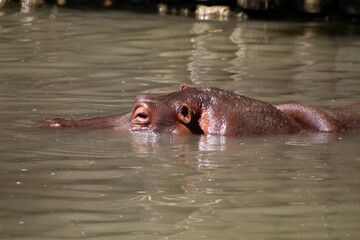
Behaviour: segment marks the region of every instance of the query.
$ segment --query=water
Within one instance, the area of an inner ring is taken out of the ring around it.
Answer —
[[[36,127],[36,122],[53,117],[79,118],[108,115],[128,111],[135,96],[143,92],[162,94],[177,90],[181,82],[196,86],[211,86],[220,87],[276,104],[290,102],[297,102],[323,107],[334,107],[360,101],[360,31],[357,25],[307,22],[222,21],[200,21],[190,18],[170,16],[145,15],[123,11],[81,11],[54,7],[22,10],[10,8],[0,10],[0,123],[0,239],[250,239],[360,239],[360,197],[360,131],[352,131],[337,135],[310,133],[306,134],[237,138],[213,136],[197,136],[193,137],[121,133],[110,130],[80,131],[65,129],[43,129]]]

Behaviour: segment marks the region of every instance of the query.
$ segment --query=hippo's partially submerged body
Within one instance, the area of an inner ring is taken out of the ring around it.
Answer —
[[[287,104],[275,106],[261,101],[216,88],[194,88],[187,85],[182,85],[179,91],[164,96],[154,96],[146,94],[139,95],[135,100],[131,112],[112,116],[75,120],[67,120],[60,118],[55,118],[45,121],[42,125],[48,127],[69,127],[90,129],[95,128],[110,128],[133,131],[153,132],[158,133],[192,134],[233,135],[237,136],[282,133],[295,133],[306,129],[310,129],[320,132],[339,132],[346,129],[360,128],[360,102],[343,108],[324,110],[299,104]]]

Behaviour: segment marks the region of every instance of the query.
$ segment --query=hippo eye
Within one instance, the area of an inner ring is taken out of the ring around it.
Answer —
[[[148,125],[150,124],[150,120],[149,113],[148,115],[149,109],[146,107],[142,106],[137,108],[133,116],[132,123],[138,125]]]
[[[136,116],[136,118],[140,118],[145,119],[147,118],[147,115],[142,113],[138,113]]]

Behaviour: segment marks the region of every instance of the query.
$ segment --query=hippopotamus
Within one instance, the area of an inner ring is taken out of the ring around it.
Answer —
[[[141,94],[134,99],[131,112],[108,116],[85,119],[74,119],[68,120],[61,118],[53,118],[43,122],[42,126],[55,128],[64,127],[88,129],[110,128],[123,131],[180,134],[202,134],[236,136],[247,136],[265,134],[291,134],[306,130],[335,133],[348,129],[360,128],[360,102],[340,108],[329,109],[325,110],[301,104],[290,104],[274,105],[255,99],[217,88],[211,87],[192,87],[183,83],[178,91],[165,95],[157,95]]]

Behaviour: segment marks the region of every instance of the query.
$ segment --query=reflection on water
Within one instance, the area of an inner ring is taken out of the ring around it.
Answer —
[[[60,9],[53,7],[20,12],[10,8],[0,10],[0,120],[2,129],[0,133],[0,239],[130,239],[305,239],[359,239],[358,224],[360,219],[359,196],[359,131],[354,131],[335,135],[312,133],[241,138],[214,136],[182,136],[122,133],[109,130],[83,131],[67,129],[40,129],[35,126],[36,121],[56,116],[67,118],[101,116],[127,111],[136,95],[142,92],[161,94],[177,90],[181,83],[225,88],[273,103],[298,102],[324,107],[339,106],[359,101],[359,30],[356,26],[330,25],[322,23],[288,23],[255,21],[237,22],[200,21],[193,19],[168,16],[142,15],[126,12],[101,12]]]
[[[357,61],[352,48],[358,45],[358,38],[345,38],[341,35],[346,31],[338,26],[330,27],[313,23],[294,23],[292,29],[286,24],[254,23],[249,24],[245,22],[234,30],[230,38],[234,43],[238,45],[237,58],[233,60],[235,66],[230,69],[237,73],[233,76],[238,82],[238,89],[248,87],[249,82],[256,81],[262,82],[254,90],[264,95],[273,95],[273,87],[279,89],[280,93],[286,96],[286,100],[295,102],[304,101],[304,94],[309,104],[313,101],[314,96],[321,99],[325,98],[327,102],[329,98],[344,97],[351,95],[358,95],[358,87],[352,90],[346,87],[349,81],[356,81],[351,75],[356,74],[353,70],[350,76],[346,65]],[[347,34],[351,36],[359,33],[356,27],[349,26]],[[279,102],[284,102],[283,98]],[[324,37],[327,41],[323,41]]]

